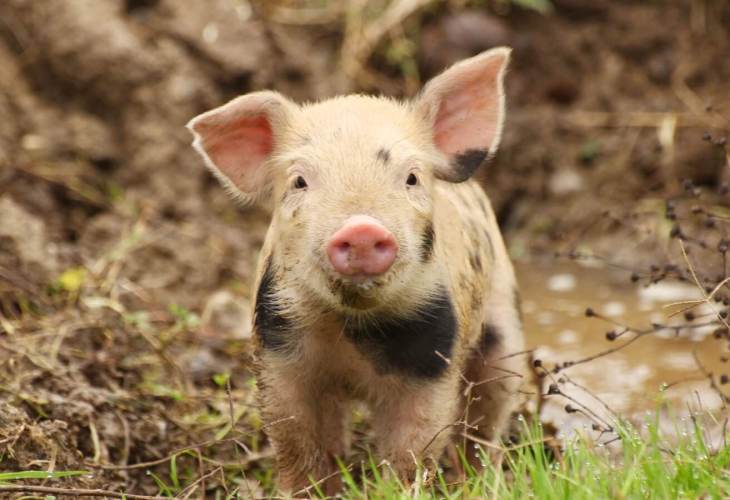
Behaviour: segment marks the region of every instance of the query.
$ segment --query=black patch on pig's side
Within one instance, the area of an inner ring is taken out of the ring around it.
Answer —
[[[456,155],[452,161],[451,168],[451,173],[446,180],[457,183],[466,181],[471,177],[483,162],[487,156],[487,151],[480,149],[470,149]]]
[[[482,330],[478,345],[481,355],[486,355],[491,353],[502,341],[502,335],[494,325],[485,322],[482,326]]]
[[[446,290],[442,288],[435,296],[409,315],[400,317],[383,317],[370,320],[349,320],[345,329],[346,336],[353,341],[359,350],[373,362],[378,372],[382,374],[397,373],[423,379],[436,379],[447,369],[448,363],[442,358],[450,359],[457,334],[457,323],[452,304]]]
[[[266,262],[264,272],[256,296],[256,303],[254,313],[254,327],[261,340],[264,349],[277,352],[285,352],[289,346],[288,336],[292,329],[292,321],[284,315],[279,306],[275,301],[276,285],[275,273],[270,258]]]
[[[425,263],[429,261],[433,254],[435,236],[435,232],[434,227],[432,221],[429,220],[426,225],[422,234],[421,243],[421,261]]]
[[[384,163],[384,164],[388,164],[390,160],[390,152],[384,148],[380,148],[378,151],[376,156],[378,160]]]

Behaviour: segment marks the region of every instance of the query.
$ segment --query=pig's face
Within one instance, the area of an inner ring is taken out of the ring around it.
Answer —
[[[413,287],[433,260],[433,227],[432,222],[434,179],[433,165],[441,159],[430,144],[430,136],[422,120],[414,119],[412,109],[389,100],[353,96],[328,101],[297,109],[284,147],[273,159],[272,197],[275,205],[273,228],[277,235],[273,251],[282,265],[299,278],[300,284],[332,307],[361,310],[391,302],[404,287]]]
[[[233,193],[247,201],[267,199],[274,208],[271,230],[273,238],[272,253],[289,286],[294,286],[335,310],[368,311],[399,302],[403,295],[426,296],[428,285],[439,275],[434,256],[433,210],[436,182],[467,180],[484,158],[497,149],[503,116],[502,78],[509,54],[508,49],[496,49],[456,65],[429,83],[418,100],[406,104],[383,98],[356,96],[341,97],[302,107],[274,92],[261,92],[245,95],[191,120],[189,127],[196,136],[195,145],[210,167]]]

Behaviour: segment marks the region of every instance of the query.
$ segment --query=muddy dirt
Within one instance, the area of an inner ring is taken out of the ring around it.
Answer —
[[[719,0],[656,2],[554,0],[551,14],[521,9],[506,2],[438,1],[410,14],[369,44],[357,36],[387,22],[386,2],[373,1],[360,15],[346,16],[341,2],[292,3],[284,2],[137,0],[4,0],[0,8],[0,274],[0,470],[92,470],[92,474],[52,484],[112,488],[151,494],[160,490],[147,471],[166,477],[172,452],[194,449],[179,461],[190,481],[220,466],[222,471],[204,481],[207,487],[258,493],[272,462],[253,403],[256,390],[250,375],[249,280],[266,225],[265,212],[235,206],[193,153],[184,123],[198,113],[252,89],[274,88],[302,101],[348,91],[380,92],[398,96],[413,95],[424,80],[455,60],[502,43],[514,47],[514,61],[508,79],[509,116],[500,155],[479,174],[497,210],[513,256],[524,259],[591,251],[636,270],[664,264],[677,253],[665,199],[677,200],[679,215],[691,214],[698,199],[716,213],[699,221],[713,250],[725,238],[730,172],[726,139],[730,125],[730,36],[730,6]],[[538,268],[525,267],[522,275],[528,301],[526,315],[533,346],[548,345],[546,360],[591,353],[596,330],[563,311],[557,326],[539,323],[542,312],[560,298],[545,298],[541,286],[550,276]],[[638,408],[632,395],[672,378],[643,369],[642,351],[629,351],[612,369],[632,374],[628,402],[611,401],[622,409]],[[680,379],[689,373],[687,344],[680,340],[661,348],[683,359],[662,362]],[[591,274],[577,280],[581,296],[609,300],[579,286],[614,279]],[[633,292],[622,288],[617,296],[634,315]],[[639,345],[652,352],[665,342],[644,337]],[[362,65],[353,65],[347,54],[363,56]]]

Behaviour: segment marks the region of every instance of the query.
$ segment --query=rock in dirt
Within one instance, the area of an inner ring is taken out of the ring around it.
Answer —
[[[569,168],[563,168],[556,171],[549,179],[549,188],[552,194],[556,196],[561,196],[580,191],[584,188],[585,182],[582,176],[575,169]]]
[[[41,219],[29,213],[9,196],[0,197],[0,267],[3,271],[16,275],[16,280],[21,280],[34,287],[47,283],[57,270],[56,257],[46,239],[46,231],[44,223]]]
[[[207,302],[202,315],[203,332],[206,336],[215,337],[231,337],[239,339],[246,339],[252,337],[251,324],[251,312],[249,303],[235,296],[230,291],[221,290],[212,294]]]
[[[506,24],[499,19],[480,10],[466,10],[441,17],[436,23],[425,28],[421,38],[420,57],[420,62],[426,76],[432,76],[457,61],[466,58],[493,47],[510,44],[511,33]]]
[[[225,0],[216,0],[205,2],[190,2],[186,3],[173,0],[163,0],[142,22],[184,42],[189,49],[200,51],[200,57],[228,75],[236,75],[244,80],[262,70],[261,66],[272,65],[272,55],[261,20],[253,18],[252,8],[245,2],[232,2]]]

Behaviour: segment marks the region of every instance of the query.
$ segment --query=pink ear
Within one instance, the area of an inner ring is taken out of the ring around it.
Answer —
[[[274,149],[278,129],[285,125],[287,107],[294,106],[279,94],[267,91],[248,94],[237,98],[224,105],[197,116],[190,121],[187,126],[194,135],[194,147],[205,159],[206,163],[225,185],[231,187],[247,201],[253,201],[266,186],[267,177],[264,165]]]
[[[419,107],[432,125],[434,145],[449,159],[449,165],[436,168],[437,177],[454,182],[461,182],[469,178],[485,158],[495,153],[499,143],[505,112],[503,84],[504,74],[509,60],[510,48],[496,48],[455,64],[427,84],[418,102]]]

